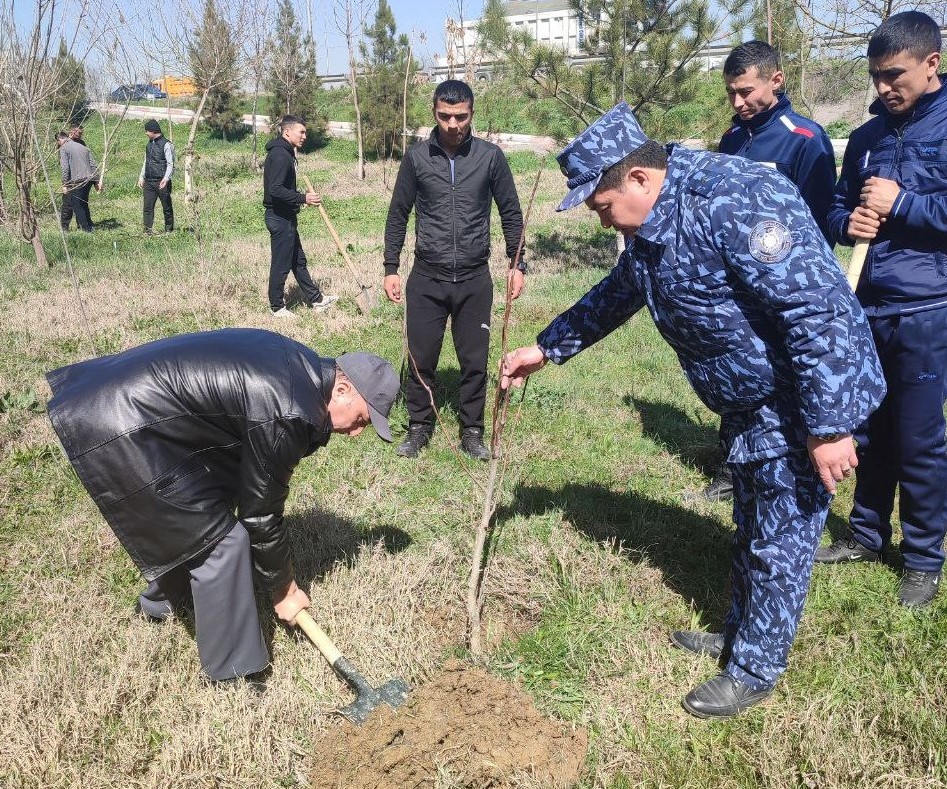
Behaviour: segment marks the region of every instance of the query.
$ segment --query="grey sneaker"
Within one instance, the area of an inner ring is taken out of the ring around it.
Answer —
[[[293,320],[298,320],[298,317],[284,306],[278,310],[272,311],[272,316],[280,319]]]
[[[901,582],[898,595],[898,600],[901,605],[910,608],[923,608],[928,606],[934,599],[938,591],[941,576],[941,572],[929,572],[905,569]]]
[[[331,305],[337,301],[337,297],[325,294],[321,294],[318,300],[312,302],[309,306],[313,311],[315,313],[321,313],[327,310]]]
[[[834,564],[857,562],[872,562],[881,561],[881,554],[863,546],[852,537],[848,538],[836,540],[828,546],[818,548],[815,554],[814,560],[819,563]]]

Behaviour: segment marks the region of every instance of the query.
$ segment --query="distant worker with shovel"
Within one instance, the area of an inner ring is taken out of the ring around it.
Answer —
[[[627,104],[621,103],[589,127],[557,157],[570,189],[559,211],[583,204],[598,215],[603,228],[615,227],[628,241],[613,271],[538,335],[537,344],[508,354],[503,363],[501,386],[516,385],[550,361],[561,364],[605,337],[647,306],[660,333],[673,348],[698,397],[722,418],[734,472],[734,521],[731,604],[721,632],[677,631],[671,637],[677,647],[718,659],[723,671],[689,692],[682,702],[689,713],[706,718],[729,717],[767,698],[783,672],[803,608],[816,549],[837,483],[850,476],[857,461],[851,434],[881,402],[886,387],[866,319],[811,214],[795,187],[774,169],[742,159],[659,144],[647,138]]]
[[[250,676],[270,663],[254,597],[254,577],[270,595],[278,618],[291,625],[310,602],[305,592],[297,587],[283,512],[291,476],[300,460],[326,445],[333,432],[356,437],[371,422],[381,439],[392,441],[387,419],[400,383],[389,362],[368,353],[347,353],[335,358],[321,358],[312,349],[276,333],[252,329],[229,329],[164,338],[118,354],[73,364],[47,373],[53,396],[48,407],[51,422],[76,473],[148,583],[139,599],[138,610],[157,621],[193,604],[196,638],[202,669],[209,680],[219,682]]]
[[[268,288],[268,295],[271,311],[275,317],[294,320],[297,316],[286,308],[284,290],[287,275],[292,272],[302,292],[306,306],[317,312],[325,311],[337,298],[325,294],[311,278],[298,230],[297,215],[303,206],[319,206],[321,201],[320,196],[311,191],[297,192],[297,151],[302,148],[307,136],[305,121],[297,116],[287,115],[280,120],[278,136],[267,143],[263,172],[263,203],[265,210],[265,224],[270,235],[271,259]]]

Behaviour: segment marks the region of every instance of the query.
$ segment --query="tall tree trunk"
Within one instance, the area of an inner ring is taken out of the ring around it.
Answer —
[[[252,161],[253,169],[260,170],[258,147],[257,112],[260,89],[260,77],[256,74],[253,92],[252,117],[252,134],[253,138]]]
[[[356,177],[360,180],[364,180],[366,176],[365,170],[364,147],[360,107],[357,85],[356,66],[354,58],[351,53],[352,51],[350,44],[350,77],[356,121],[357,154],[358,158],[356,172]]]
[[[188,137],[185,148],[184,163],[184,191],[185,203],[193,204],[196,200],[193,182],[194,144],[197,128],[209,93],[210,87],[205,87],[201,99],[192,119]]]

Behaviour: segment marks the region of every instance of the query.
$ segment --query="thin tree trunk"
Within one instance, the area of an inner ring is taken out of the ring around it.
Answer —
[[[357,162],[356,177],[360,180],[365,180],[365,170],[364,147],[359,97],[358,95],[356,65],[352,51],[352,43],[349,44],[350,58],[350,78],[356,121],[357,154],[358,158]]]
[[[402,143],[402,156],[406,152],[408,144],[408,134],[407,119],[408,111],[407,107],[408,95],[408,84],[412,60],[412,50],[410,44],[408,44],[403,93],[403,120]]]
[[[204,90],[197,108],[193,116],[185,149],[184,164],[184,195],[186,203],[193,203],[196,199],[193,180],[194,145],[198,125],[211,87],[207,86]]]
[[[253,144],[252,163],[255,170],[260,170],[258,147],[257,114],[258,100],[259,102],[260,81],[259,74],[255,78],[253,94],[252,117],[252,128]]]

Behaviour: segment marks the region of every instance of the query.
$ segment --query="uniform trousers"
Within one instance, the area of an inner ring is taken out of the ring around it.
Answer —
[[[731,606],[724,624],[725,653],[729,653],[726,671],[737,680],[756,690],[771,689],[786,666],[808,589],[815,554],[832,499],[812,466],[807,452],[795,451],[783,457],[730,465],[734,473],[734,518],[736,529],[733,546],[731,577]]]
[[[154,219],[154,209],[156,201],[160,200],[162,206],[165,230],[170,233],[174,228],[173,208],[171,198],[171,181],[169,181],[164,188],[160,188],[160,179],[145,179],[143,189],[143,225],[146,231],[152,230]]]
[[[409,360],[410,375],[407,381],[405,393],[410,423],[434,425],[434,414],[430,396],[424,384],[433,389],[437,364],[442,347],[447,321],[450,317],[453,343],[460,367],[459,402],[459,421],[462,428],[482,427],[485,402],[493,293],[493,281],[485,266],[483,274],[460,282],[453,282],[433,279],[413,270],[406,283],[406,326],[409,350],[413,361]]]
[[[907,315],[868,318],[889,392],[881,405],[855,433],[859,461],[850,523],[855,541],[875,551],[887,548],[892,536],[891,518],[895,496],[898,491],[902,536],[901,549],[906,569],[939,573],[944,563],[943,545],[947,526],[947,447],[943,409],[947,376],[947,308],[943,307]]]
[[[174,610],[193,601],[195,632],[199,656],[204,673],[212,680],[226,680],[258,672],[269,664],[269,656],[261,628],[254,590],[249,535],[239,521],[230,532],[209,551],[175,568],[150,583],[139,597],[142,612],[158,619],[168,618]]]
[[[279,215],[268,207],[265,212],[265,224],[270,234],[271,260],[268,288],[268,297],[271,309],[275,312],[285,306],[284,287],[288,274],[292,272],[302,292],[306,303],[311,304],[321,301],[321,290],[313,281],[308,271],[307,260],[298,231],[296,216],[291,218]]]

